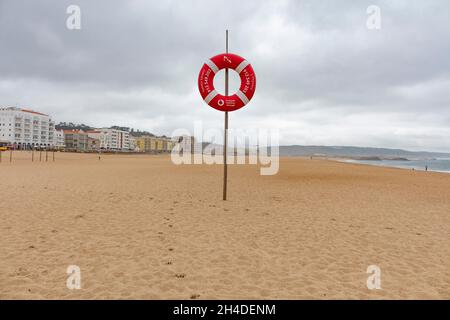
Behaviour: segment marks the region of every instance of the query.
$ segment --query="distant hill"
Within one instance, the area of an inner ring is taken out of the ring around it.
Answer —
[[[399,149],[377,148],[346,146],[309,146],[293,145],[291,146],[280,146],[279,153],[280,151],[280,156],[320,156],[354,158],[377,157],[385,159],[390,158],[424,159],[441,158],[450,158],[450,153],[444,153],[420,151],[410,151]]]
[[[68,123],[64,122],[60,122],[59,124],[55,125],[55,129],[60,130],[81,130],[85,131],[89,130],[93,130],[94,128],[84,124],[75,124],[71,122]]]
[[[61,122],[54,126],[58,130],[82,130],[84,131],[93,130],[96,128],[83,124],[75,124],[71,122]],[[124,131],[128,131],[133,137],[150,136],[154,137],[157,136],[150,132],[146,131],[135,130],[135,129],[127,127],[115,126],[111,126],[110,128]],[[163,136],[161,137],[165,137],[167,136]]]
[[[134,137],[149,136],[153,137],[156,136],[152,133],[146,131],[134,130],[133,127],[130,131],[130,134]]]

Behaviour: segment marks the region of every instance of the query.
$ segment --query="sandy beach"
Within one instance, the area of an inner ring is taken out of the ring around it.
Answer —
[[[40,162],[37,153],[32,164],[30,152],[15,153],[13,163],[9,163],[9,153],[4,153],[0,171],[0,299],[319,299],[450,299],[450,174],[425,172],[298,158],[282,158],[278,175],[262,177],[256,165],[234,165],[229,167],[229,201],[222,201],[222,167],[218,165],[173,165],[168,155],[103,155],[100,162],[95,154],[56,153],[56,161]],[[70,264],[81,267],[81,290],[68,290],[66,269]],[[368,265],[378,265],[381,269],[381,290],[369,290],[366,285]]]

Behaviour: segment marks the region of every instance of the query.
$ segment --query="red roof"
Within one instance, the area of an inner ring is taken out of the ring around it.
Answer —
[[[64,130],[63,129],[64,133],[70,133],[68,134],[72,133],[81,134],[86,134],[84,131],[80,130]]]
[[[21,111],[34,114],[38,115],[47,116],[48,116],[48,115],[41,113],[31,110],[25,109],[20,109]]]

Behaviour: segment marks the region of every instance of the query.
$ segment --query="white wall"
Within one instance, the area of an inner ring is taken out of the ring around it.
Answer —
[[[18,145],[39,146],[52,146],[54,141],[53,137],[54,125],[49,116],[22,109],[8,107],[10,108],[0,108],[0,140],[9,142],[9,143]]]

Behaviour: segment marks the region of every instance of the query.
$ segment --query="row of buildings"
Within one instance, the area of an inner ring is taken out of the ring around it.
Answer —
[[[0,145],[7,145],[17,149],[56,149],[81,152],[105,151],[128,152],[167,152],[172,150],[175,145],[175,141],[170,138],[149,136],[134,137],[128,131],[112,128],[101,128],[93,130],[57,130],[54,123],[48,115],[30,110],[11,107],[0,108]]]

